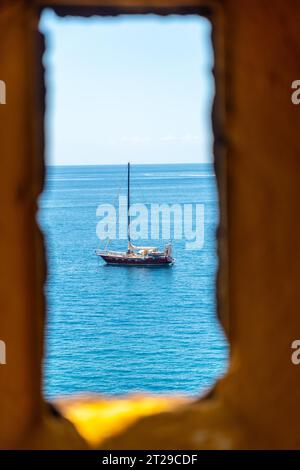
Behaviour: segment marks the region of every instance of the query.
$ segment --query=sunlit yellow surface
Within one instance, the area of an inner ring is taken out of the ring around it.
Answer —
[[[179,404],[186,402],[184,398],[149,396],[130,396],[118,399],[119,398],[108,399],[95,397],[59,400],[57,404],[64,416],[72,422],[85,440],[93,447],[99,447],[104,440],[123,431],[127,427],[137,421],[139,417],[148,416],[157,413],[171,410]]]

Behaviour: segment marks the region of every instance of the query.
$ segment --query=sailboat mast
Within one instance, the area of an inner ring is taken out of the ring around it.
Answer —
[[[128,161],[128,186],[127,203],[127,225],[128,241],[128,245],[130,242],[130,216],[129,212],[130,208],[130,164]]]

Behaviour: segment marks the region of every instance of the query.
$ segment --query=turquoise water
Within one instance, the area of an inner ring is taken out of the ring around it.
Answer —
[[[45,190],[40,200],[39,221],[46,235],[49,272],[46,290],[48,309],[44,379],[45,392],[48,397],[83,392],[117,394],[140,391],[194,394],[207,388],[225,371],[227,360],[227,344],[215,314],[215,277],[217,264],[215,234],[218,215],[216,187],[212,164],[193,165],[141,165],[132,167],[132,203],[192,203],[205,204],[205,241],[202,250],[190,251],[185,249],[185,240],[174,240],[175,265],[170,268],[133,268],[105,266],[95,254],[95,249],[103,246],[96,236],[97,215],[96,208],[103,203],[116,204],[118,193],[126,196],[126,168],[121,166],[48,167]],[[111,244],[111,249],[124,249],[127,242],[119,240]]]

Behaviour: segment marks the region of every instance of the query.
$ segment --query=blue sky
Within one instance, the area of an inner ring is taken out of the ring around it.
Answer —
[[[46,154],[48,164],[62,165],[123,164],[129,161],[133,163],[186,163],[209,162],[212,158],[211,108],[214,90],[212,74],[213,55],[210,37],[211,26],[206,19],[194,16],[182,17],[174,16],[163,18],[152,15],[140,16],[123,16],[115,18],[59,18],[49,9],[42,14],[40,28],[46,35],[47,51],[44,58],[47,74]]]

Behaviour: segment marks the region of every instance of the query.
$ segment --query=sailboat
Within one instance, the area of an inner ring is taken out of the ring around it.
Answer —
[[[134,246],[131,241],[130,230],[130,164],[129,162],[127,170],[128,174],[127,183],[127,228],[128,240],[127,251],[123,252],[106,250],[102,251],[97,249],[96,254],[102,258],[108,265],[123,266],[145,266],[149,267],[170,266],[174,264],[175,260],[172,255],[172,247],[171,243],[165,245],[164,250],[160,251],[155,246]]]

